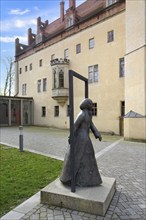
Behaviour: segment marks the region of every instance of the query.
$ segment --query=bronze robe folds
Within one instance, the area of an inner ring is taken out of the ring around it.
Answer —
[[[92,115],[90,109],[86,108],[81,108],[82,110],[79,114],[75,122],[74,127],[74,143],[73,147],[74,147],[75,162],[74,166],[75,172],[75,182],[77,186],[96,186],[102,183],[102,181],[98,168],[92,143],[89,134],[90,128],[93,133],[95,137],[96,138],[97,138],[101,137],[99,132],[94,125],[92,121]],[[60,178],[61,182],[65,184],[70,184],[71,182],[71,163],[70,146],[65,156],[64,164],[61,177]]]

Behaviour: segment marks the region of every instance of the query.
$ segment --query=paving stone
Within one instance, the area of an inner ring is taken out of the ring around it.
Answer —
[[[56,216],[54,216],[54,220],[64,220],[64,216],[60,215]]]
[[[42,212],[38,215],[42,218],[43,217],[45,217],[47,216],[47,212]]]
[[[55,209],[54,212],[54,216],[61,215],[62,215],[62,211],[58,210]]]
[[[120,219],[123,220],[128,220],[129,218],[129,216],[127,215],[123,216],[120,216]]]
[[[78,215],[72,214],[71,215],[72,219],[75,220],[82,220],[82,217]]]
[[[79,214],[79,212],[74,210],[73,209],[72,214],[72,215],[76,214],[75,215]]]
[[[77,212],[73,210],[52,206],[43,205],[43,204],[36,205],[36,207],[22,217],[21,216],[21,220],[73,220],[72,216],[82,220],[90,220],[94,219],[99,220],[108,220],[106,219],[115,220],[146,220],[145,215],[146,204],[145,201],[145,167],[142,165],[145,164],[145,144],[133,142],[123,142],[125,141],[119,143],[116,147],[109,151],[105,154],[98,158],[98,164],[100,171],[103,176],[112,177],[116,179],[117,189],[105,216],[95,216],[87,213],[81,212]],[[32,143],[32,149],[39,151],[42,153],[51,154],[60,158],[64,158],[65,151],[67,133],[63,131],[65,135],[59,134],[59,130],[57,130],[57,134],[53,138],[53,133],[49,134],[42,128],[37,129],[39,135],[37,135],[33,129],[29,128],[29,131],[27,141],[30,140],[25,146],[30,146],[31,139],[36,140],[35,143]],[[16,145],[15,143],[12,143],[12,138],[10,138],[16,134],[16,128],[0,128],[2,131],[2,142],[8,143]],[[93,144],[95,148],[96,153],[103,149],[112,143],[106,142],[97,142],[97,140],[93,140]],[[42,147],[40,150],[40,144],[36,145],[42,141]],[[53,143],[53,145],[47,144],[51,142]],[[47,139],[50,142],[46,142]],[[37,140],[39,137],[39,142]]]

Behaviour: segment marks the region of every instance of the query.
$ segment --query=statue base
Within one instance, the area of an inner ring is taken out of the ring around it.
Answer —
[[[114,178],[102,177],[103,182],[100,186],[92,187],[76,187],[76,192],[74,193],[71,192],[71,188],[61,183],[59,179],[57,179],[41,190],[41,203],[43,204],[47,204],[70,209],[82,212],[85,212],[93,214],[98,215],[104,216],[107,210],[114,195],[116,188],[116,181]]]

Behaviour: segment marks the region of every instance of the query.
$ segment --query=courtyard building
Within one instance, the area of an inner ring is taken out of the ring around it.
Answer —
[[[28,45],[23,45],[17,37],[15,44],[15,97],[33,97],[33,120],[30,121],[35,125],[54,127],[65,129],[69,129],[69,70],[73,70],[88,79],[89,95],[94,104],[92,113],[95,126],[102,132],[109,132],[114,134],[123,135],[125,139],[133,139],[146,140],[146,10],[146,1],[116,0],[88,0],[76,7],[76,0],[69,0],[69,7],[65,12],[65,1],[61,0],[59,5],[60,9],[60,16],[50,24],[48,20],[42,21],[41,17],[37,17],[37,33],[32,33],[31,26],[28,30]],[[84,86],[82,80],[74,79],[74,114],[76,117],[80,110],[79,106],[84,97]]]

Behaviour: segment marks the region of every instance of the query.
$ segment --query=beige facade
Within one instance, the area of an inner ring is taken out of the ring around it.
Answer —
[[[125,58],[126,66],[125,89],[125,94],[126,112],[132,110],[142,115],[146,115],[146,4],[145,0],[137,2],[138,1],[127,1],[126,4],[126,51]],[[125,124],[124,134],[125,138],[142,139],[146,139],[146,118],[125,118],[124,124]]]
[[[109,132],[113,132],[116,134],[120,134],[123,119],[120,119],[126,106],[125,113],[131,110],[138,112],[142,115],[146,115],[145,108],[146,103],[145,98],[146,81],[145,72],[145,16],[144,12],[145,0],[140,4],[135,1],[125,1],[114,1],[112,5],[107,6],[107,0],[100,11],[94,12],[94,16],[89,16],[84,17],[84,21],[79,22],[71,28],[47,41],[40,42],[34,49],[26,50],[20,54],[17,50],[18,42],[16,44],[16,91],[18,96],[34,97],[34,124],[38,125],[63,128],[69,128],[69,118],[67,114],[69,102],[68,93],[68,70],[71,69],[89,79],[89,96],[97,106],[96,113],[93,117],[93,121],[100,131]],[[77,79],[74,79],[74,90],[75,118],[80,110],[79,105],[84,97],[84,83]],[[135,136],[138,132],[129,133],[131,124],[127,118],[125,122],[124,134],[126,138],[145,139],[144,134]],[[125,67],[124,75],[120,75],[120,62],[121,58]],[[62,82],[61,79],[60,71],[63,71],[64,76],[64,81]],[[83,5],[76,8],[78,14],[80,7],[85,8],[86,2]],[[56,87],[56,84],[63,83],[62,88]],[[77,45],[80,45],[80,52],[77,54]],[[140,120],[143,121],[139,126],[145,126],[144,119]],[[49,63],[53,59],[56,63]],[[135,38],[136,32],[138,36]],[[67,62],[63,58],[67,58]],[[55,61],[56,58],[60,61]],[[59,114],[54,111],[59,111]],[[110,33],[112,38],[110,40]]]

